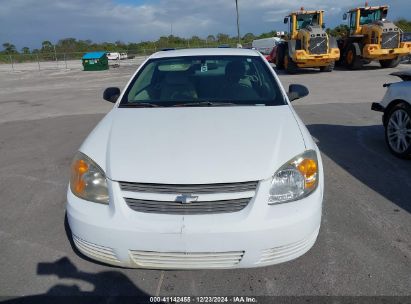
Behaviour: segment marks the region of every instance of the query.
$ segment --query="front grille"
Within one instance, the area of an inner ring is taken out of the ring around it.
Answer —
[[[135,211],[139,212],[150,213],[191,215],[196,214],[206,214],[227,213],[240,211],[246,207],[251,199],[252,198],[231,199],[227,200],[209,201],[198,201],[187,203],[183,203],[176,201],[161,201],[147,200],[128,198],[124,198],[128,206]]]
[[[140,183],[120,182],[120,186],[122,191],[140,192],[157,193],[182,194],[201,194],[224,193],[236,192],[255,191],[258,183],[257,181],[253,181],[249,182],[227,183],[203,184],[164,184],[144,183]]]
[[[327,37],[314,37],[309,39],[309,53],[312,54],[324,54],[328,53]]]
[[[382,37],[381,48],[386,49],[391,49],[396,48],[399,46],[400,40],[400,34],[397,30],[396,32],[392,31],[394,32],[384,32],[382,35]]]
[[[213,268],[229,268],[234,266],[240,262],[244,254],[244,251],[218,252],[162,252],[146,251],[130,250],[130,256],[134,263],[142,267],[166,269],[164,268],[175,269],[191,269],[198,268],[196,269]]]
[[[120,262],[112,248],[106,247],[88,242],[74,235],[73,236],[73,240],[77,248],[84,254],[88,256],[104,262],[114,263],[118,263]]]

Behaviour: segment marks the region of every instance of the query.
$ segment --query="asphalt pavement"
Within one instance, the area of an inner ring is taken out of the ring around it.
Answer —
[[[279,74],[283,84],[300,83],[309,87],[310,96],[292,103],[316,140],[323,155],[325,174],[325,195],[322,225],[317,242],[309,252],[296,260],[270,267],[234,270],[165,271],[116,268],[93,262],[81,255],[73,248],[65,218],[66,193],[71,159],[84,139],[112,105],[101,98],[104,88],[110,86],[124,86],[136,67],[127,66],[100,72],[84,72],[77,70],[10,72],[0,72],[0,295],[16,297],[47,294],[58,295],[196,295],[283,295],[287,296],[310,295],[394,295],[411,296],[411,160],[401,160],[392,156],[385,145],[381,114],[370,110],[371,102],[379,101],[384,93],[383,83],[398,80],[388,73],[411,66],[403,65],[395,69],[380,69],[376,64],[359,71],[337,70],[331,73],[322,73],[312,70],[305,71],[298,75]]]

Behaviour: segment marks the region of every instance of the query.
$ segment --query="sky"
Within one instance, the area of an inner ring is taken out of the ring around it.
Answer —
[[[209,34],[225,33],[235,36],[236,32],[235,0],[0,0],[0,44],[7,42],[14,43],[19,51],[24,46],[32,48],[41,48],[41,41],[48,40],[54,43],[63,38],[89,39],[95,42],[113,42],[119,40],[125,42],[138,42],[148,40],[155,40],[162,36],[166,36],[171,33],[186,38],[194,35],[205,37]],[[322,9],[326,10],[325,21],[327,27],[333,27],[342,23],[342,14],[349,8],[364,5],[364,1],[350,0],[239,0],[240,28],[241,35],[250,32],[257,34],[273,30],[280,31],[285,31],[286,27],[282,22],[284,16],[291,11],[301,9]],[[377,5],[386,4],[390,5],[389,19],[394,20],[402,17],[411,19],[411,0],[369,0],[369,5]]]

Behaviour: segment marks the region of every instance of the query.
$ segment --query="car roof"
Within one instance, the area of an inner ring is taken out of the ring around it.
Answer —
[[[195,49],[189,49],[169,50],[157,52],[150,56],[150,58],[164,58],[190,56],[259,56],[259,53],[257,51],[249,49],[233,48],[197,48]]]

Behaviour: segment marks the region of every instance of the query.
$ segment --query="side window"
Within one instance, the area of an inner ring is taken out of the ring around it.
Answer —
[[[352,12],[350,15],[350,29],[355,29],[356,25],[356,20],[357,12]]]

